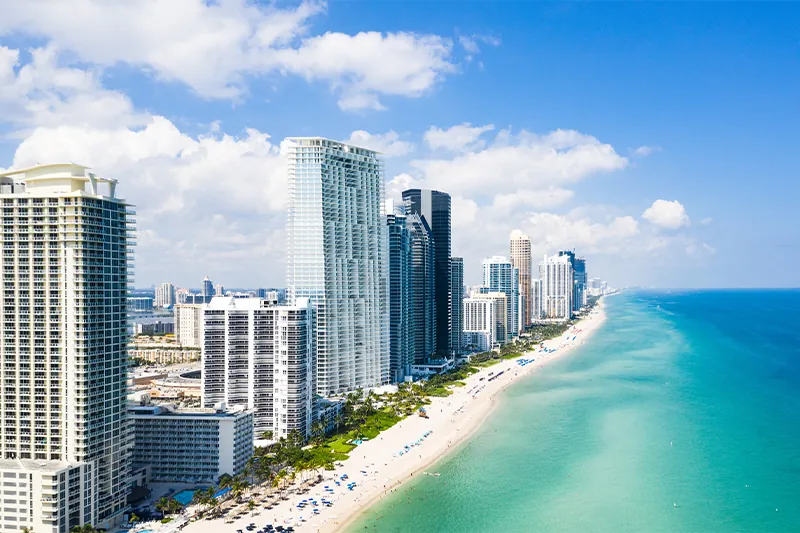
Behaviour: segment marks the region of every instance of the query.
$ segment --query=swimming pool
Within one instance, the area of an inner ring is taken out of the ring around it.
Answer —
[[[193,489],[189,489],[183,490],[174,495],[173,498],[178,501],[181,505],[186,506],[190,504],[193,499],[195,492],[200,489],[197,488]]]

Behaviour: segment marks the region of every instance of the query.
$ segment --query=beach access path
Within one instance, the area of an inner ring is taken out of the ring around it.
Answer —
[[[249,513],[232,523],[225,523],[222,519],[197,521],[186,525],[183,533],[234,533],[254,521],[260,530],[265,523],[291,525],[299,532],[333,533],[341,531],[371,504],[387,496],[401,484],[420,475],[433,463],[444,457],[475,431],[497,405],[497,395],[509,386],[552,361],[565,355],[584,342],[605,320],[602,298],[591,312],[561,336],[544,342],[545,350],[538,348],[517,358],[506,360],[477,372],[465,380],[466,386],[453,388],[453,394],[447,397],[434,397],[426,408],[429,419],[412,415],[382,433],[373,440],[365,442],[350,452],[349,458],[333,471],[324,471],[324,480],[302,495],[291,494],[288,500],[273,509],[260,509],[256,518]],[[303,510],[297,507],[302,500],[316,501],[319,514],[313,512],[313,505],[306,505]],[[534,363],[521,366],[516,359],[535,359]],[[333,504],[328,506],[320,504],[323,498]],[[354,481],[356,485],[351,491],[346,485]],[[487,379],[500,372],[504,373],[491,381]]]

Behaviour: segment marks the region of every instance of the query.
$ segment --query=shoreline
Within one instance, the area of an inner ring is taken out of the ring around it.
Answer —
[[[582,345],[605,321],[604,299],[602,297],[591,313],[577,322],[563,335],[543,342],[546,351],[540,348],[482,369],[465,380],[465,386],[453,388],[450,397],[432,397],[427,407],[428,419],[412,415],[402,420],[371,441],[366,441],[350,452],[350,457],[333,470],[323,472],[324,480],[302,495],[292,494],[275,509],[258,509],[255,518],[249,513],[231,523],[214,520],[202,520],[184,525],[187,533],[218,533],[222,528],[227,533],[233,533],[253,522],[292,525],[297,532],[341,533],[379,501],[405,483],[420,475],[430,466],[450,456],[478,430],[502,401],[501,393],[515,383]],[[319,500],[323,498],[334,503],[331,507],[321,506],[317,515],[308,507],[300,511],[296,505],[303,500]],[[520,359],[536,359],[523,367],[516,362]],[[348,481],[357,483],[351,491],[346,488]],[[333,489],[332,493],[325,490],[326,484]],[[341,481],[342,474],[347,474],[347,481]],[[491,382],[486,379],[495,376]]]
[[[483,403],[474,401],[470,408],[471,416],[466,419],[469,423],[466,427],[460,423],[456,431],[456,439],[451,439],[446,448],[430,451],[414,462],[413,466],[404,470],[402,475],[380,490],[373,489],[372,495],[362,500],[357,497],[347,509],[339,508],[337,518],[333,523],[325,521],[317,525],[313,519],[295,529],[299,531],[315,531],[319,533],[342,533],[366,513],[378,502],[405,483],[412,480],[414,474],[421,474],[430,466],[448,458],[473,436],[500,404],[502,400],[502,394],[508,387],[517,383],[523,378],[530,375],[547,364],[567,354],[573,349],[583,344],[602,324],[605,320],[604,300],[601,298],[590,315],[582,318],[566,333],[558,337],[544,341],[545,349],[559,348],[557,352],[544,355],[539,351],[527,352],[517,358],[507,360],[484,369],[466,379],[467,385],[456,390],[453,395],[446,398],[434,398],[430,407],[433,407],[435,401],[453,398],[459,390],[469,390],[474,383],[501,369],[515,372],[501,381],[502,387],[496,387],[485,395]],[[517,366],[517,360],[536,356],[536,364],[531,364],[526,367]],[[575,330],[581,330],[577,342],[563,345],[564,338],[573,336]],[[345,461],[344,466],[335,470],[334,475],[340,470],[344,470],[348,467]],[[383,437],[397,427],[397,424],[382,434]]]

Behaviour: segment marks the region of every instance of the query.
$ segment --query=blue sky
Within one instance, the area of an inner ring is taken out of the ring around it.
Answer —
[[[282,138],[293,135],[322,135],[385,151],[387,195],[396,195],[407,185],[435,187],[453,194],[453,253],[465,256],[467,283],[478,283],[481,257],[507,253],[509,232],[518,228],[531,236],[536,255],[572,246],[587,257],[589,274],[619,285],[637,284],[668,287],[798,286],[800,273],[789,266],[800,262],[798,160],[794,155],[800,111],[800,6],[795,4],[689,3],[382,2],[278,3],[130,0],[123,9],[98,0],[27,4],[0,0],[0,68],[0,167],[18,167],[39,161],[72,160],[119,179],[121,193],[138,207],[137,287],[169,280],[181,286],[198,286],[204,274],[228,286],[281,285],[284,281],[285,161],[279,150]]]

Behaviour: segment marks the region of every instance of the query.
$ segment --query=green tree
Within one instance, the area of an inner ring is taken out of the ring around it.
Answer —
[[[253,512],[257,505],[255,501],[251,499],[251,500],[248,501],[247,506],[251,513],[251,517],[253,516]]]
[[[139,521],[140,519],[140,517],[134,513],[132,512],[129,516],[129,523],[133,524]]]
[[[274,435],[272,430],[266,430],[261,434],[261,438],[265,440],[272,440]]]

